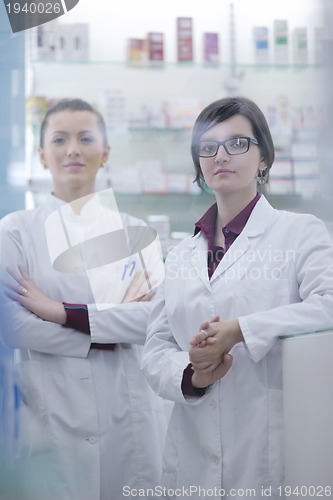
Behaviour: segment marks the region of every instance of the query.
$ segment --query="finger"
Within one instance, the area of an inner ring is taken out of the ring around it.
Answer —
[[[197,346],[194,347],[200,347],[198,348],[204,347],[206,346],[215,344],[217,341],[218,340],[214,337],[208,337],[201,342],[195,345]]]
[[[194,336],[189,340],[189,344],[191,347],[196,346],[207,339],[207,335],[203,333],[200,333]]]
[[[146,302],[151,300],[154,296],[156,293],[155,289],[154,291],[153,289],[152,291],[143,296],[140,301],[142,302]]]
[[[202,323],[199,328],[201,331],[201,329],[205,330],[205,329],[209,328],[210,324],[210,322],[208,321],[206,321]]]
[[[203,329],[201,329],[199,333],[192,337],[189,342],[190,345],[193,346],[200,344],[202,341],[207,340],[208,340],[209,337],[216,334],[217,332],[218,331],[210,327],[209,328]]]
[[[220,316],[218,315],[216,316],[215,316],[210,320],[210,324],[211,323],[219,322],[220,320]]]
[[[214,375],[215,380],[216,380],[220,379],[225,376],[232,366],[233,359],[231,355],[227,354],[223,356],[223,362],[219,364],[216,369]]]
[[[206,346],[207,345],[207,341],[205,338],[204,340],[197,344],[196,345],[195,347],[201,348]]]
[[[6,267],[6,271],[9,275],[12,278],[18,283],[20,283],[20,281],[22,278],[22,276],[15,270],[9,267]]]
[[[147,278],[146,274],[141,270],[136,273],[134,278],[130,284],[125,295],[123,302],[128,302],[134,300],[143,296],[149,292]],[[148,279],[150,275],[148,272]]]
[[[206,362],[192,362],[192,366],[194,371],[196,371],[200,372],[207,369],[208,368],[214,365],[216,367],[214,363],[209,362],[205,361]]]
[[[18,264],[18,268],[20,272],[20,273],[23,278],[24,279],[28,281],[31,281],[31,279],[26,269],[20,264]]]
[[[27,288],[22,285],[21,285],[16,282],[8,283],[8,281],[5,285],[7,291],[11,291],[24,296],[26,295],[28,291]]]
[[[232,366],[233,360],[233,356],[229,354],[224,354],[223,359],[223,364],[226,366],[230,368]]]
[[[12,282],[5,283],[7,284],[5,285],[15,290],[17,293],[22,294],[22,292],[22,291],[30,289],[32,285],[32,283],[29,277],[27,281],[18,271],[14,270],[11,268],[6,268],[6,270],[13,280]],[[23,293],[24,296],[27,292]]]
[[[25,305],[27,298],[19,293],[15,292],[14,290],[8,289],[7,289],[5,293],[6,296],[10,299],[20,303],[21,304],[25,306]]]
[[[202,364],[202,366],[199,365],[201,364],[192,364],[192,366],[195,372],[201,375],[206,375],[213,372],[215,370],[216,370],[219,365],[221,365],[220,361],[215,363],[210,363]]]
[[[206,345],[212,345],[216,343],[217,341],[218,340],[214,337],[208,337],[206,341]]]

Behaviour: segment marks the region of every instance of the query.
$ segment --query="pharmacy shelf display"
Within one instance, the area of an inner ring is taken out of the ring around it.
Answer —
[[[312,65],[266,65],[240,64],[234,65],[222,64],[174,63],[124,63],[108,61],[30,61],[27,65],[27,179],[32,194],[46,192],[48,184],[47,178],[40,165],[36,153],[38,146],[38,130],[41,117],[51,103],[62,97],[81,97],[96,105],[106,119],[112,149],[109,162],[100,179],[101,187],[111,187],[128,202],[138,203],[141,195],[147,200],[162,196],[171,207],[175,198],[188,197],[187,207],[193,204],[192,199],[200,193],[193,184],[193,168],[190,153],[191,129],[197,115],[206,104],[227,95],[244,95],[254,100],[265,113],[271,128],[276,148],[276,159],[272,169],[268,194],[272,195],[308,199],[312,198],[319,192],[320,184],[316,147],[317,133],[323,105],[320,101],[321,91],[322,68]],[[200,195],[208,202],[208,195]]]

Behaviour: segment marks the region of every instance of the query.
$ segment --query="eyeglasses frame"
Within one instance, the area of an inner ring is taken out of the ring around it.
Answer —
[[[199,141],[202,142],[209,142],[216,143],[217,145],[217,149],[215,154],[214,155],[206,156],[201,156],[198,152],[198,157],[203,158],[211,158],[217,155],[219,150],[220,146],[223,146],[227,154],[231,155],[231,156],[243,154],[247,153],[249,151],[250,143],[257,145],[259,144],[258,140],[255,138],[247,136],[239,136],[237,137],[228,139],[224,141],[213,141],[215,140],[207,141]],[[238,139],[247,139],[248,143],[248,145],[247,150],[240,153],[230,153],[227,148],[226,149],[225,143],[233,139],[237,140]]]

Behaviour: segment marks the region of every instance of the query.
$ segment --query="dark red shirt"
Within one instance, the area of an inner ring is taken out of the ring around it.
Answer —
[[[196,221],[194,235],[196,235],[200,230],[204,234],[208,242],[208,273],[210,278],[225,254],[232,244],[242,231],[253,209],[260,197],[260,193],[257,193],[253,200],[237,215],[227,224],[221,229],[225,240],[225,246],[224,248],[214,245],[217,214],[217,204],[212,205],[197,222]]]
[[[81,332],[90,335],[90,328],[88,310],[87,305],[83,304],[63,303],[65,308],[66,314],[66,322],[64,326]],[[113,343],[105,344],[91,343],[91,348],[93,349],[114,350],[117,345]]]

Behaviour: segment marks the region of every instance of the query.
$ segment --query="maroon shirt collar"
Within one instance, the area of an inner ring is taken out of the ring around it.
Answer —
[[[214,203],[195,224],[194,236],[200,231],[202,231],[208,242],[208,248],[212,249],[216,246],[214,245],[215,233],[215,229],[217,214],[217,203]],[[225,235],[226,233],[230,234],[231,233],[237,237],[243,230],[253,210],[261,195],[257,193],[253,200],[222,229]]]

